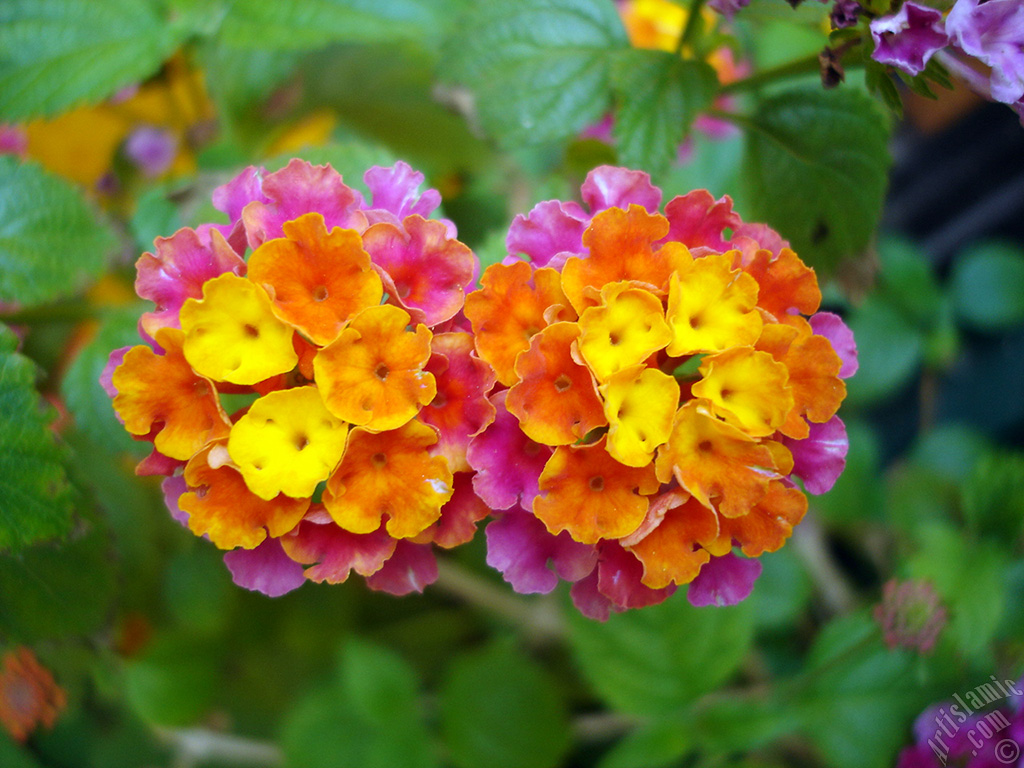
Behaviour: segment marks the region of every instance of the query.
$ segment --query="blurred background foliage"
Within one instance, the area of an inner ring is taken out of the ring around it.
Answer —
[[[1019,678],[1024,637],[1024,248],[987,219],[937,257],[923,232],[878,227],[889,170],[913,174],[900,148],[923,136],[878,106],[853,60],[846,84],[824,91],[813,60],[828,37],[821,6],[754,0],[727,30],[699,12],[683,57],[633,47],[614,5],[600,0],[207,2],[192,0],[9,0],[0,7],[0,116],[13,153],[0,164],[0,651],[28,647],[53,677],[32,690],[59,687],[66,696],[54,721],[24,737],[0,728],[0,765],[13,768],[260,765],[658,768],[662,766],[887,766],[911,739],[911,722],[925,707],[990,679]],[[829,308],[844,315],[857,337],[861,363],[843,410],[851,441],[846,471],[831,492],[818,498],[788,547],[763,557],[764,571],[750,599],[732,607],[695,609],[680,597],[597,624],[567,609],[567,595],[515,596],[485,564],[483,535],[453,554],[428,592],[399,600],[367,591],[362,584],[312,585],[275,600],[234,587],[217,551],[169,520],[157,483],[132,473],[145,451],[120,428],[97,381],[111,349],[137,341],[133,262],[159,236],[221,216],[208,203],[211,190],[247,163],[279,168],[293,155],[331,164],[356,186],[368,166],[404,158],[443,193],[445,211],[485,264],[501,259],[510,218],[541,199],[569,197],[589,168],[607,161],[643,168],[671,196],[701,187],[732,196],[746,221],[769,221],[819,271]],[[891,646],[874,612],[889,579],[928,581],[949,618],[930,652]],[[159,129],[173,149],[157,169],[128,146],[140,126]],[[725,44],[754,72],[727,83],[705,60]],[[708,109],[730,117],[732,128],[714,136],[688,129]],[[0,678],[0,715],[19,704],[10,676]],[[616,120],[609,137],[586,132],[611,110]],[[757,78],[782,66],[786,77]]]

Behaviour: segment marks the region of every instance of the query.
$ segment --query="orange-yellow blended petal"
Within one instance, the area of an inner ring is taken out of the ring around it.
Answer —
[[[272,392],[256,400],[247,412],[232,427],[228,442],[228,453],[241,472],[249,489],[262,499],[270,500],[282,493],[295,498],[310,497],[319,483],[326,479],[338,464],[345,450],[348,425],[331,414],[325,406],[316,387],[306,386]]]
[[[531,338],[549,324],[544,313],[551,307],[568,306],[568,301],[562,292],[559,273],[549,268],[534,269],[526,262],[518,261],[509,265],[495,264],[488,267],[481,278],[481,288],[467,296],[463,312],[471,322],[479,355],[493,367],[500,383],[509,387],[518,380],[514,367],[517,354],[529,348]]]
[[[284,322],[298,329],[317,345],[323,346],[333,341],[350,318],[363,309],[380,304],[383,294],[383,283],[372,266],[369,254],[364,250],[361,237],[355,230],[335,228],[328,232],[321,213],[309,213],[282,225],[285,237],[264,242],[251,255],[248,265],[248,278],[263,287],[270,296],[274,312]]]
[[[678,410],[668,443],[659,450],[655,465],[660,481],[667,482],[673,477],[700,502],[727,517],[735,517],[746,514],[765,495],[769,481],[778,478],[779,474],[772,450],[740,430],[716,419],[707,413],[707,401],[691,400]]]
[[[642,206],[631,204],[628,210],[609,208],[595,215],[583,236],[583,244],[590,250],[587,258],[569,257],[562,270],[562,288],[577,313],[599,302],[595,298],[599,290],[607,284],[627,280],[648,284],[660,291],[666,290],[669,277],[677,266],[676,250],[654,250],[653,244],[668,234],[670,224],[662,215],[648,213]]]
[[[387,533],[399,539],[415,537],[440,518],[442,507],[453,494],[453,476],[444,457],[430,455],[429,448],[436,443],[437,437],[431,428],[417,421],[411,421],[398,429],[386,432],[370,433],[361,428],[353,430],[345,457],[335,473],[329,479],[323,497],[324,505],[338,526],[353,533],[366,534],[377,530],[385,517]]]
[[[766,325],[755,347],[769,353],[779,362],[786,366],[794,400],[794,406],[785,422],[778,430],[795,439],[805,439],[810,432],[804,417],[815,423],[824,423],[834,416],[846,394],[846,385],[838,376],[842,363],[827,338],[812,334],[809,324],[801,318],[796,318],[799,322],[796,327],[776,324]]]
[[[675,336],[668,346],[668,355],[677,356],[721,351],[734,346],[752,345],[757,339],[762,327],[762,318],[755,308],[758,294],[757,282],[750,275],[732,268],[734,251],[723,254],[712,254],[684,263],[670,281],[667,320]]]
[[[656,448],[668,440],[680,396],[679,385],[673,377],[657,369],[637,365],[618,372],[599,387],[604,403],[604,408],[608,421],[607,449],[610,455],[627,466],[639,467],[652,462]]]
[[[549,326],[534,337],[528,350],[520,354],[515,367],[520,381],[509,389],[506,401],[507,409],[518,418],[523,432],[536,442],[548,445],[566,445],[577,442],[593,429],[606,425],[607,421],[589,369],[574,362],[572,348],[580,333],[576,323],[560,322]]]
[[[653,589],[663,588],[673,583],[679,585],[689,583],[697,576],[701,568],[710,558],[709,552],[701,545],[716,540],[719,534],[719,519],[715,512],[690,496],[684,503],[668,510],[659,525],[638,542],[627,547],[643,565],[644,571],[641,581],[644,585]]]
[[[712,554],[723,554],[731,549],[733,540],[739,543],[744,554],[750,557],[757,557],[766,552],[773,552],[782,547],[794,528],[802,519],[808,507],[807,498],[798,488],[785,486],[781,481],[771,481],[765,495],[748,514],[737,518],[721,518],[721,537],[724,541],[723,550]]]
[[[810,315],[817,311],[821,301],[821,295],[814,269],[807,266],[790,248],[783,248],[775,258],[770,250],[759,250],[743,270],[755,278],[759,284],[758,306],[770,313],[780,322],[787,322],[794,310],[801,314]]]
[[[185,357],[197,372],[214,380],[244,385],[251,385],[294,368],[298,360],[292,341],[294,330],[274,315],[269,297],[263,289],[249,280],[229,272],[204,283],[202,300],[190,298],[185,301],[180,314],[182,329],[185,333],[184,350]]]
[[[585,309],[578,320],[581,334],[578,344],[580,353],[599,381],[604,381],[621,370],[642,362],[655,352],[665,347],[672,339],[672,333],[665,319],[661,300],[649,291],[634,287],[629,281],[608,284],[601,291],[602,305]]]
[[[656,491],[659,485],[651,465],[640,468],[626,467],[607,454],[603,439],[591,445],[558,447],[548,461],[539,478],[540,495],[534,500],[533,511],[553,535],[565,530],[575,541],[591,545],[602,539],[617,539],[632,533],[644,521],[649,505],[648,497]]]
[[[165,351],[165,355],[156,355],[147,345],[136,346],[126,353],[122,364],[113,373],[113,384],[118,392],[113,401],[113,407],[123,420],[127,432],[136,435],[148,435],[156,425],[160,425],[154,440],[155,447],[162,454],[174,459],[187,460],[208,443],[227,435],[231,425],[221,406],[213,383],[192,370],[182,352],[184,335],[179,329],[164,328],[157,330],[156,341]]]
[[[206,535],[220,549],[255,548],[269,535],[276,538],[282,536],[296,527],[310,506],[310,498],[294,498],[281,494],[268,500],[261,498],[250,491],[241,473],[228,464],[210,467],[210,446],[188,461],[184,476],[190,490],[179,497],[177,506],[189,515],[188,526],[197,536]]]
[[[366,309],[355,317],[334,342],[320,351],[314,360],[315,378],[328,409],[341,419],[374,431],[394,430],[409,421],[436,396],[435,377],[424,369],[431,355],[432,332],[422,324],[409,331],[410,315],[394,305],[381,305]]]
[[[751,347],[736,347],[717,354],[704,356],[699,371],[703,378],[692,387],[693,396],[707,399],[715,416],[755,437],[763,437],[773,434],[785,421],[794,404],[793,394],[788,384],[788,370],[767,352],[757,351]]]

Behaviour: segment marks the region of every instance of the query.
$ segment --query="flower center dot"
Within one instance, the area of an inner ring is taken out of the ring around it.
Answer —
[[[252,338],[258,338],[260,334],[259,330],[256,326],[249,324],[244,324],[244,331],[246,335]]]
[[[318,302],[322,302],[328,298],[329,294],[328,290],[325,286],[321,285],[316,288],[313,293],[313,299]]]
[[[589,481],[588,485],[592,491],[599,492],[603,490],[604,486],[603,476],[593,476]]]
[[[383,452],[379,452],[374,454],[371,458],[371,462],[374,467],[378,469],[385,467],[387,463],[387,457]]]
[[[383,363],[379,363],[374,372],[378,379],[382,381],[386,380],[389,374],[389,368]]]
[[[555,380],[554,385],[558,392],[563,392],[569,390],[572,383],[570,379],[567,375],[563,374]]]

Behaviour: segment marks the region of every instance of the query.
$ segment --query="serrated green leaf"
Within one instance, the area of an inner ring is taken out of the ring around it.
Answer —
[[[630,49],[616,53],[612,69],[612,83],[617,105],[613,129],[620,164],[646,170],[654,176],[663,172],[678,154],[679,146],[698,113],[709,106],[715,94],[718,81],[714,70],[704,62],[686,61],[668,52],[652,50]]]
[[[184,23],[168,18],[160,4],[152,0],[6,0],[0,6],[0,120],[14,120],[51,115],[84,102],[97,102],[125,86],[142,81],[156,71],[181,43],[189,31]]]
[[[765,221],[784,236],[807,263],[827,273],[845,258],[856,256],[866,249],[875,230],[881,210],[889,165],[887,125],[874,102],[863,93],[851,89],[794,89],[762,101],[750,119],[744,175],[753,209],[751,218]]]
[[[35,388],[36,369],[32,361],[16,352],[17,340],[12,331],[0,323],[0,464],[0,551],[16,551],[29,544],[63,536],[71,528],[72,496],[60,450],[48,425],[51,420],[51,409],[45,408]]]
[[[753,636],[753,604],[748,601],[731,607],[695,608],[680,594],[656,606],[612,615],[603,625],[575,613],[570,614],[571,647],[585,677],[604,700],[620,711],[651,715],[681,709],[702,693],[712,690],[729,677],[745,657]]]
[[[106,616],[114,585],[113,565],[110,556],[108,539],[104,531],[95,527],[65,544],[39,544],[13,555],[0,555],[0,635],[26,643],[86,635],[99,628]]]
[[[465,83],[475,94],[477,115],[484,130],[506,146],[543,143],[571,137],[601,118],[609,106],[612,53],[629,45],[620,18],[612,3],[595,3],[584,0],[524,0],[512,3],[478,3],[462,25],[461,34],[447,47],[443,69],[445,76]]]
[[[99,222],[78,191],[65,181],[43,170],[34,163],[19,163],[14,157],[0,157],[0,302],[25,307],[47,302],[75,292],[102,273],[115,243],[114,235],[107,226]]]
[[[1024,322],[1024,254],[1019,247],[1000,243],[985,243],[973,247],[955,262],[951,279],[950,290],[957,316],[964,323],[974,328],[989,331],[1002,330]]]
[[[564,705],[553,683],[543,669],[508,644],[501,643],[455,659],[442,685],[440,703],[442,733],[452,761],[459,768],[554,768],[568,747],[568,730]]]
[[[225,45],[244,49],[275,50],[309,50],[340,42],[377,42],[410,39],[428,42],[437,38],[439,33],[462,6],[460,0],[306,0],[302,2],[280,2],[276,0],[233,0],[223,24],[221,39]]]

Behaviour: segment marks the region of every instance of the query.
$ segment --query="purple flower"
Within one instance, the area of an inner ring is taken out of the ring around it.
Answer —
[[[949,38],[946,32],[941,12],[912,2],[906,2],[897,14],[872,21],[870,25],[871,33],[876,46],[871,57],[880,63],[890,65],[912,76],[920,73],[933,54],[948,43]]]
[[[862,10],[861,6],[857,0],[836,0],[830,15],[831,24],[834,29],[840,29],[850,27],[855,25]]]
[[[125,154],[145,175],[153,177],[159,176],[169,169],[178,152],[178,139],[172,132],[151,126],[142,126],[134,131],[128,138],[125,145]]]
[[[755,581],[761,575],[762,565],[759,560],[740,557],[729,551],[725,556],[713,557],[703,566],[699,574],[690,584],[687,596],[690,603],[696,607],[735,605],[744,600],[750,595]]]
[[[991,68],[991,95],[993,99],[1013,106],[1020,114],[1024,100],[1024,5],[1018,0],[992,0],[979,4],[978,0],[958,0],[948,16],[946,24],[951,39],[966,53],[975,57]]]
[[[737,11],[749,4],[749,0],[709,0],[708,7],[718,12],[727,18],[731,19]]]

